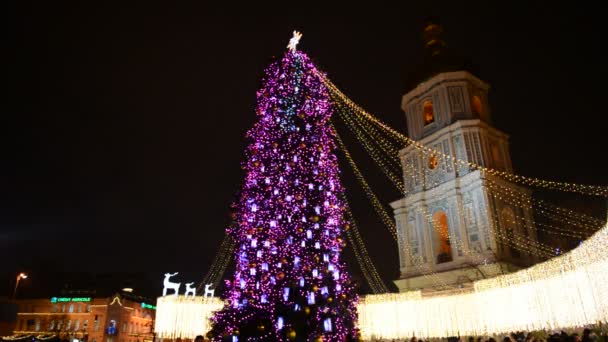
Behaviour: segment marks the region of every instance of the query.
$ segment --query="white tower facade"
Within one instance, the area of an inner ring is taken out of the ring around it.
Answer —
[[[525,189],[436,154],[423,152],[413,146],[408,146],[400,151],[405,188],[405,197],[391,204],[397,224],[400,265],[400,279],[394,281],[400,291],[422,289],[429,292],[441,284],[460,289],[479,279],[487,278],[532,264],[537,261],[524,241],[537,240],[532,211],[517,205],[499,194],[505,191],[512,191],[522,196],[531,196]],[[487,97],[490,86],[467,71],[442,72],[421,83],[403,96],[401,105],[406,117],[409,137],[443,154],[497,170],[512,171],[507,135],[491,126]]]

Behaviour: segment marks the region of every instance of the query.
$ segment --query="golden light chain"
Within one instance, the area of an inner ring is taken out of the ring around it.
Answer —
[[[550,213],[545,212],[534,208],[521,201],[516,198],[511,197],[510,194],[504,192],[494,187],[493,186],[491,181],[488,185],[488,188],[494,190],[501,195],[501,200],[509,204],[522,208],[526,208],[532,210],[536,212],[541,212],[545,216],[551,218]],[[532,217],[535,227],[539,225],[549,228],[547,230],[536,228],[543,231],[549,232],[553,229],[556,234],[565,235],[561,233],[565,233],[569,236],[576,237],[588,238],[593,232],[583,232],[565,229],[560,227],[547,224],[539,222]],[[516,214],[513,214],[523,220],[523,218]],[[572,223],[573,222],[565,221],[568,223]]]
[[[437,219],[433,218],[426,208],[422,207],[416,207],[415,210],[425,216],[427,220],[431,225],[432,228],[440,234],[442,238],[446,238],[454,242],[458,250],[462,251],[463,254],[474,258],[478,258],[480,263],[484,260],[484,255],[477,252],[477,251],[470,249],[464,245],[463,239],[464,237],[459,238],[454,232],[450,235],[449,232],[442,232],[439,228],[440,224]],[[501,240],[505,241],[519,250],[528,252],[529,253],[537,255],[539,253],[535,249],[531,249],[528,245],[508,237],[498,230],[494,230],[494,225],[490,224],[489,228],[491,236],[496,236]],[[497,228],[499,225],[498,220],[494,216],[493,220]],[[534,239],[529,242],[535,243]],[[543,254],[542,257],[547,256]]]
[[[336,130],[332,124],[332,127],[338,146],[342,151],[353,171],[357,179],[364,190],[374,209],[391,234],[394,240],[398,242],[398,239],[395,224],[386,212],[364,178]],[[438,277],[434,271],[427,267],[429,273],[425,273],[417,263],[416,267],[420,269],[422,275],[432,280],[432,282],[440,287],[447,287],[447,285]],[[406,250],[412,257],[413,255],[406,243],[404,246]]]
[[[346,229],[347,236],[353,245],[355,253],[361,254],[361,259],[358,258],[359,264],[363,271],[364,266],[369,274],[370,278],[366,278],[371,287],[375,285],[378,292],[389,292],[382,279],[379,275],[373,262],[372,262],[364,243],[359,234],[357,223],[351,209],[347,198],[344,193],[342,197],[345,204],[347,218],[350,224],[350,229]],[[356,251],[360,248],[360,252]]]
[[[432,228],[436,230],[442,237],[454,242],[457,248],[465,254],[473,257],[482,255],[473,250],[471,250],[464,245],[462,238],[458,238],[455,233],[449,234],[449,232],[442,232],[439,228],[439,224],[437,220],[432,217],[428,211],[425,211],[425,208],[416,207],[415,210],[424,215],[430,224]],[[528,250],[532,253],[539,253],[533,249],[529,249],[528,246],[517,241],[510,241],[511,244],[515,244],[519,247],[523,249]],[[533,244],[538,248],[543,248],[552,251],[553,249],[549,247],[545,247],[543,244],[539,246],[537,241],[529,239],[529,242]],[[507,240],[510,238],[506,236],[499,232],[494,233],[502,240]],[[495,223],[498,224],[498,222],[495,218]],[[372,159],[376,162],[376,157]],[[412,177],[414,175],[410,174],[408,176]],[[402,188],[397,190],[399,190],[403,192]],[[403,171],[407,172],[406,170]]]
[[[344,120],[347,126],[359,141],[364,148],[379,166],[382,171],[385,175],[393,184],[399,188],[403,188],[403,184],[400,177],[393,172],[390,167],[390,161],[385,160],[382,158],[382,154],[378,154],[374,147],[370,145],[368,141],[362,136],[360,131],[349,122]]]
[[[351,233],[350,231],[346,231],[346,235],[349,242],[352,247],[353,245],[353,251],[362,272],[373,293],[376,294],[380,293],[384,293],[378,286],[375,282],[370,274],[368,269],[361,257],[358,251]]]
[[[377,141],[374,141],[372,137],[371,143],[366,136],[366,131],[358,127],[354,121],[350,120],[347,116],[339,115],[349,129],[361,143],[364,147],[370,154],[375,153],[380,160],[382,164],[386,164],[386,167],[394,173],[398,173],[399,168],[395,166],[400,164],[396,156],[389,154],[384,151],[382,147],[379,148],[383,153],[375,152],[377,148],[368,145],[377,145]]]
[[[554,248],[552,247],[531,239],[528,237],[523,237],[527,241],[522,241],[522,237],[519,236],[519,234],[513,234],[512,240],[518,240],[522,243],[526,243],[526,247],[531,245],[542,251],[547,252],[553,255]],[[501,199],[499,195],[491,191],[490,195],[494,198],[498,197],[498,199]],[[498,224],[499,222],[497,218],[493,217],[494,221]],[[510,237],[505,237],[508,238]]]
[[[567,209],[562,208],[555,206],[552,208],[547,208],[547,206],[551,204],[543,205],[543,201],[539,200],[532,200],[538,205],[547,209],[552,210],[550,209],[557,210],[556,214],[567,212],[578,217],[582,216],[581,219],[586,218],[590,220],[600,221],[592,217],[587,216],[584,214],[579,214]],[[367,150],[369,151],[368,142],[365,141],[365,136],[360,130],[356,130],[351,129],[351,130],[362,144],[365,145]],[[388,154],[390,158],[392,153],[391,150],[396,151],[391,148],[383,148],[382,144],[378,144],[385,154]],[[338,112],[340,116],[346,123],[349,119],[340,109]],[[571,221],[570,217],[564,217],[567,223],[579,226],[579,224],[575,221]],[[376,162],[386,174],[387,171],[383,170],[384,165],[378,160],[375,160]],[[565,230],[566,234],[558,233],[557,234],[570,236],[577,237],[572,235],[571,231],[566,231]],[[381,140],[379,137],[372,137],[372,141],[377,142]],[[507,191],[515,193],[515,191],[509,188],[507,188],[500,186]],[[393,163],[399,163],[398,158],[392,158]],[[531,202],[530,198],[526,196],[524,200],[529,203]],[[597,227],[592,227],[585,226],[595,231]],[[539,228],[539,230],[546,231],[550,233],[554,233],[553,232]],[[370,153],[373,158],[378,153]],[[539,212],[544,214],[546,212],[543,210],[538,210]],[[400,186],[397,186],[401,192],[406,192],[401,189]],[[516,194],[523,197],[523,194]],[[544,225],[541,223],[536,223],[539,225]],[[545,224],[544,226],[553,227]],[[440,184],[437,181],[435,185]],[[348,126],[352,127],[352,123]],[[441,162],[444,160],[440,158]],[[556,230],[560,228],[555,227]],[[370,129],[371,132],[373,129]]]
[[[473,169],[477,169],[515,182],[531,186],[543,187],[543,188],[584,194],[597,196],[608,197],[608,186],[588,185],[551,181],[544,180],[532,177],[523,176],[510,173],[485,167],[472,162],[465,161],[426,146],[396,131],[363,109],[347,97],[328,79],[321,73],[317,74],[332,93],[338,97],[357,113],[363,116],[395,138],[401,140],[407,145],[412,145],[417,149],[425,153],[430,153],[433,155],[439,155],[449,159],[459,164]]]
[[[430,224],[432,228],[436,230],[442,237],[454,242],[456,246],[460,251],[466,255],[475,256],[481,256],[480,254],[467,248],[454,232],[451,237],[448,232],[442,232],[439,227],[439,223],[430,214],[422,208],[416,207],[416,210],[424,216]],[[372,158],[382,170],[385,166],[378,162],[377,154],[370,151],[374,148],[368,145],[364,134],[357,134],[353,132],[362,145],[366,146],[368,151],[372,157]],[[399,185],[395,184],[395,185],[401,193],[405,193],[405,190],[401,182]],[[404,245],[409,245],[409,242],[405,242]]]
[[[386,139],[385,135],[379,132],[375,126],[369,123],[359,116],[351,116],[347,114],[348,108],[345,108],[340,102],[334,101],[337,105],[339,110],[339,114],[342,119],[351,121],[355,125],[361,128],[361,131],[370,136],[379,147],[398,164],[400,163],[399,156],[399,152],[404,146],[398,142],[393,143]]]
[[[498,232],[494,234],[500,238],[500,239],[505,241],[512,246],[529,253],[537,255],[542,252],[529,248],[526,244],[524,244],[519,241],[513,241],[508,239],[510,238],[505,236],[501,233]],[[481,256],[480,254],[470,250],[464,246],[461,240],[454,234],[454,236],[448,238],[458,244],[460,250],[467,254],[475,256]],[[437,227],[435,221],[431,218],[429,214],[424,212],[422,213],[431,223],[432,227],[439,231],[441,233]],[[550,252],[545,252],[539,256],[545,257],[549,255],[551,256],[554,255]],[[375,156],[374,160],[378,163],[376,153],[370,153],[370,155]],[[364,139],[362,135],[358,136],[358,137],[361,142]],[[404,247],[409,247],[407,243],[403,243]],[[371,188],[367,185],[369,191],[371,192]],[[385,211],[381,206],[379,210]],[[530,242],[535,243],[535,240]],[[342,149],[345,150],[344,146]],[[379,208],[374,208],[378,210]],[[368,150],[372,150],[368,148]]]
[[[438,227],[439,223],[432,216],[428,211],[424,212],[425,208],[416,207],[415,209],[426,217],[431,224],[431,225],[443,238],[447,238],[456,243],[458,248],[466,255],[473,256],[482,256],[479,253],[466,247],[462,239],[457,237],[454,232],[451,236],[443,232]],[[510,238],[498,230],[497,230],[492,233],[502,239],[500,240],[508,241],[512,244],[514,243],[522,250],[528,251],[533,254],[539,253],[534,249],[530,249],[527,244],[519,241],[509,240]],[[533,245],[538,249],[541,249],[552,256],[553,248],[545,245],[535,240],[533,240],[528,237],[527,242]],[[497,218],[493,217],[494,222],[498,228],[499,222]],[[493,225],[490,225],[490,230],[493,231]],[[408,176],[413,177],[410,173]],[[520,240],[521,240],[521,237],[517,236]],[[545,255],[538,255],[544,257]]]
[[[385,166],[386,165],[379,160],[377,151],[374,151],[373,148],[369,144],[366,137],[357,129],[353,129],[352,125],[348,126],[355,135],[362,145],[364,145],[366,149],[370,154],[374,160],[382,168],[386,175],[389,171],[384,169]],[[538,228],[539,230],[566,236],[581,237],[573,235],[570,231],[566,231],[565,230],[566,234],[558,232],[553,232],[549,230],[545,230],[541,228]],[[404,189],[400,186],[402,183],[398,185],[396,184],[400,192],[404,192]],[[554,227],[552,226],[536,222],[537,225],[542,225],[548,227]],[[341,118],[348,124],[348,120],[341,114]],[[573,222],[566,218],[567,222],[575,225],[578,223]],[[515,192],[511,190],[511,189],[500,186],[508,191]],[[387,154],[391,152],[386,150],[382,151]],[[393,161],[395,163],[399,163],[394,160]],[[554,228],[559,230],[559,228],[555,227]],[[521,204],[518,206],[523,207]],[[539,212],[544,213],[542,210]],[[527,202],[530,202],[529,198]],[[338,112],[341,113],[341,111]]]
[[[374,293],[385,293],[389,291],[377,271],[359,234],[356,221],[353,215],[345,195],[344,199],[346,206],[346,212],[351,228],[346,230],[347,236],[351,244],[354,248],[355,255],[363,272]],[[359,245],[360,252],[357,251],[357,242]],[[366,277],[365,273],[369,273]]]
[[[212,284],[216,287],[221,279],[230,260],[234,249],[234,243],[229,235],[225,234],[221,244],[217,253],[207,273],[204,277],[202,281],[198,286],[197,291],[202,291],[203,286],[207,284]]]
[[[363,188],[368,198],[372,203],[372,205],[376,210],[381,218],[382,222],[386,225],[394,239],[397,240],[397,234],[395,226],[392,220],[389,216],[382,212],[379,208],[382,208],[382,205],[375,195],[373,193],[367,182],[358,168],[355,163],[336,130],[332,126],[339,147],[342,151],[345,157],[353,169],[355,176]]]
[[[424,209],[416,207],[416,210],[426,217],[432,228],[434,229],[445,238],[455,242],[459,250],[466,254],[471,255],[479,255],[474,251],[470,251],[454,233],[452,237],[449,236],[449,232],[442,232],[439,227],[437,221],[427,212],[421,211],[421,209],[424,210]],[[387,173],[384,169],[385,165],[380,163],[377,151],[375,151],[373,145],[369,144],[364,134],[357,134],[354,130],[353,132],[361,144],[364,145],[372,158],[381,169]],[[392,182],[397,188],[400,193],[405,194],[405,189],[402,182]],[[399,164],[398,158],[393,163]],[[344,120],[345,122],[348,120]]]
[[[372,271],[371,274],[376,280],[376,282],[380,285],[382,292],[389,292],[388,288],[378,273],[370,257],[369,258],[369,253],[360,235],[357,225],[352,228],[353,230],[351,233],[354,237],[355,242],[359,244],[359,245],[362,250],[362,256],[364,260]]]
[[[540,213],[545,213],[558,215],[561,217],[569,220],[576,219],[580,220],[579,222],[573,221],[568,221],[568,222],[590,230],[594,232],[603,226],[604,222],[594,217],[581,213],[576,212],[569,209],[560,207],[538,199],[535,199],[514,189],[509,188],[499,184],[488,178],[488,182],[489,182],[499,187],[505,191],[511,193],[511,197],[518,197],[525,202],[531,207],[533,206],[540,209]]]

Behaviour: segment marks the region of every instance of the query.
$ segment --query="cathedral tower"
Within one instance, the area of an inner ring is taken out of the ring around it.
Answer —
[[[531,196],[527,190],[445,157],[441,157],[441,153],[478,165],[498,170],[512,171],[507,135],[492,126],[488,97],[489,85],[471,73],[470,65],[458,59],[446,55],[441,26],[436,22],[429,22],[424,29],[425,45],[428,53],[427,62],[420,70],[426,73],[418,84],[402,97],[401,107],[406,116],[408,136],[440,153],[424,153],[410,145],[400,151],[405,188],[405,197],[392,203],[397,226],[400,263],[400,279],[395,281],[400,291],[417,290],[432,291],[439,283],[459,288],[471,285],[473,281],[512,271],[535,262],[535,258],[518,245],[525,239],[537,240],[532,211],[502,201],[493,191],[516,191],[524,196]],[[431,272],[436,272],[438,277],[425,276]]]

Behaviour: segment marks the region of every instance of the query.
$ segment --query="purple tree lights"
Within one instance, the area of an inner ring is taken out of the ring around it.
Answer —
[[[343,216],[344,203],[340,200],[343,190],[338,176],[339,172],[329,120],[332,114],[332,106],[328,92],[318,76],[314,65],[306,55],[293,49],[266,69],[261,88],[257,93],[257,122],[247,135],[252,141],[246,152],[246,160],[243,164],[246,174],[242,191],[234,206],[235,225],[227,231],[237,243],[234,256],[236,265],[233,279],[227,282],[227,305],[213,317],[213,327],[208,336],[216,341],[346,341],[357,340],[356,317],[356,294],[340,255],[344,244],[342,234],[347,224]]]

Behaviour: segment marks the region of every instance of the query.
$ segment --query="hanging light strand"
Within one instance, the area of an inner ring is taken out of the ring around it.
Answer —
[[[416,206],[415,210],[425,217],[431,227],[443,238],[454,242],[458,251],[464,255],[470,256],[473,260],[471,261],[480,263],[485,262],[485,257],[476,251],[469,249],[457,235],[453,232],[442,230],[439,222],[424,208]],[[553,255],[553,249],[548,247],[539,247],[537,241],[532,240],[528,243],[511,238],[498,231],[494,235],[502,241],[512,247],[525,252],[546,258]],[[371,156],[373,161],[384,171],[385,175],[389,172],[385,170],[386,164],[382,162],[378,156],[380,155],[372,143],[368,139],[365,134],[352,125],[348,125],[358,140],[365,148]],[[405,190],[402,183],[393,182],[397,189],[399,191],[405,195]],[[404,168],[406,178],[410,178],[414,177],[412,169]],[[382,211],[381,217],[385,217],[389,216],[384,208],[380,206],[375,210]],[[409,247],[409,243],[403,241],[402,245]],[[495,224],[499,225],[497,219]],[[344,120],[344,115],[340,117]]]
[[[379,275],[374,264],[371,259],[359,232],[356,221],[348,203],[346,196],[342,196],[346,207],[346,212],[347,218],[350,223],[349,229],[346,229],[347,236],[360,266],[368,282],[374,293],[385,293],[389,291]]]
[[[530,177],[513,174],[505,171],[497,170],[485,167],[472,162],[462,160],[432,148],[426,146],[396,131],[363,109],[345,95],[322,73],[317,73],[333,95],[345,103],[345,105],[352,109],[352,112],[361,116],[375,125],[393,138],[401,140],[406,145],[410,145],[426,154],[437,155],[445,157],[462,166],[472,169],[476,169],[520,184],[554,190],[578,193],[595,196],[608,197],[608,186],[578,184],[562,182],[551,181]]]
[[[343,153],[357,179],[377,214],[380,218],[382,223],[386,226],[395,241],[399,241],[399,239],[394,221],[390,217],[377,198],[375,194],[371,189],[353,159],[336,130],[332,125],[338,146],[338,147]],[[423,276],[429,278],[437,288],[447,288],[448,286],[438,277],[434,271],[427,266],[426,270],[422,268],[420,264],[415,264],[415,265]],[[407,244],[402,244],[406,252],[413,258],[413,254],[412,252]]]
[[[218,285],[221,280],[228,265],[231,259],[232,253],[234,249],[234,243],[231,237],[227,234],[225,234],[223,239],[211,265],[207,273],[197,288],[197,292],[201,292],[206,284],[213,284],[214,289]]]

